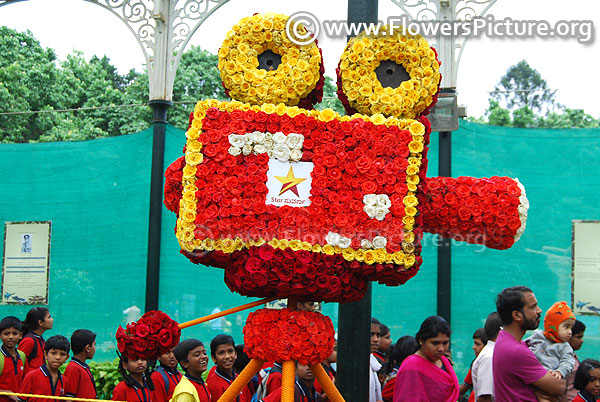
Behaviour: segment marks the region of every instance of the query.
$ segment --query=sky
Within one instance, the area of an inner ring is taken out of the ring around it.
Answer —
[[[600,90],[600,82],[596,76],[600,68],[600,40],[595,38],[589,43],[580,43],[574,38],[556,38],[490,37],[482,35],[466,42],[458,68],[457,88],[459,104],[465,105],[469,116],[482,116],[488,105],[489,93],[509,67],[523,60],[539,71],[551,89],[556,90],[556,100],[569,108],[583,109],[596,118],[600,118],[600,101],[596,98]],[[104,8],[83,0],[25,0],[0,7],[0,24],[21,31],[30,30],[43,46],[53,48],[61,60],[75,50],[82,51],[87,58],[106,55],[122,74],[131,69],[142,70],[145,62],[140,45],[124,23]],[[293,1],[271,0],[231,0],[213,13],[193,34],[190,44],[216,53],[226,34],[237,21],[256,12],[280,12],[288,15],[300,11],[308,11],[321,20],[347,19],[347,0],[313,0]],[[600,28],[600,0],[497,0],[487,13],[497,21],[506,18],[522,21],[546,21],[552,25],[560,21],[591,21],[595,35]],[[344,49],[345,39],[327,38],[322,30],[318,40],[325,59],[325,74],[335,78],[335,68]],[[379,0],[379,20],[400,16],[405,13],[390,0]],[[481,0],[459,0],[463,3],[475,3]],[[147,4],[151,0],[138,0]]]

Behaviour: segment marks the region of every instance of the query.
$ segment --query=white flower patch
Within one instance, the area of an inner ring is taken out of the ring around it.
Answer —
[[[379,220],[383,220],[388,213],[391,206],[391,202],[387,194],[366,194],[363,198],[364,205],[363,209],[367,214],[370,218],[374,218]]]
[[[300,161],[302,157],[302,149],[304,138],[303,134],[291,133],[286,136],[283,132],[270,133],[266,133],[256,131],[245,134],[231,134],[228,136],[230,145],[229,152],[232,156],[237,156],[241,154],[245,156],[252,154],[259,154],[266,153],[271,157],[283,162],[294,161]]]
[[[346,248],[350,247],[351,243],[351,239],[340,235],[340,234],[333,232],[328,232],[327,236],[325,237],[326,243],[334,247],[337,246],[341,248]]]
[[[376,236],[370,241],[367,239],[363,239],[361,242],[361,248],[366,249],[385,249],[385,248],[387,244],[387,240],[385,237],[381,236]]]
[[[520,202],[518,207],[519,217],[522,225],[518,228],[514,237],[515,242],[519,240],[525,229],[529,205],[529,202],[526,196],[525,188],[516,177],[515,180],[521,192],[519,198]]]

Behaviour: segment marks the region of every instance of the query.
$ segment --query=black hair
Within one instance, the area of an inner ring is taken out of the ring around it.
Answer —
[[[390,333],[390,329],[385,325],[380,323],[380,332],[381,338],[389,333]]]
[[[409,356],[413,354],[419,349],[419,345],[415,337],[408,335],[400,337],[394,346],[390,357],[390,361],[392,362],[394,367],[399,367],[405,359]]]
[[[600,362],[596,360],[592,359],[587,359],[582,361],[575,374],[574,387],[579,390],[585,390],[585,388],[589,382],[591,378],[590,373],[591,370],[600,368]]]
[[[418,342],[425,341],[430,338],[434,338],[440,333],[444,334],[450,337],[451,331],[449,326],[445,319],[439,316],[430,316],[424,320],[420,327],[420,328],[415,337]]]
[[[188,362],[187,358],[190,351],[200,346],[204,346],[200,340],[194,339],[188,339],[179,343],[174,349],[174,353],[177,360],[180,364],[183,362]]]
[[[12,316],[8,316],[3,318],[0,322],[0,332],[1,332],[9,328],[14,328],[19,331],[21,332],[22,330],[22,322],[16,317]]]
[[[119,357],[118,369],[121,375],[123,380],[127,386],[132,387],[137,387],[139,384],[133,379],[129,373],[123,366],[131,360],[131,359],[124,355],[125,354],[120,354]],[[153,391],[155,388],[153,382],[151,378],[151,369],[148,364],[146,370],[142,375],[143,382],[146,384],[147,388]]]
[[[473,334],[473,339],[479,339],[481,340],[483,344],[487,344],[488,339],[485,333],[484,328],[478,328]]]
[[[381,328],[381,323],[378,319],[374,318],[371,318],[371,324],[376,324],[380,326]]]
[[[235,346],[237,357],[234,363],[234,368],[236,372],[240,373],[247,365],[250,361],[250,360],[249,356],[245,353],[244,348],[244,344],[240,344]]]
[[[210,349],[211,355],[212,357],[216,357],[216,352],[219,346],[222,345],[231,345],[235,350],[235,343],[233,337],[229,335],[223,334],[217,334],[212,340],[210,344]]]
[[[45,352],[49,352],[52,349],[60,350],[64,351],[68,354],[70,350],[70,345],[69,340],[65,337],[61,335],[54,335],[46,340],[44,348]]]
[[[513,287],[505,288],[497,295],[496,302],[496,306],[503,325],[508,325],[512,323],[512,311],[519,311],[523,312],[524,304],[524,293],[533,293],[531,289],[525,286],[515,286]]]
[[[37,330],[39,327],[39,321],[44,321],[46,314],[50,311],[44,307],[35,307],[30,309],[26,316],[25,320],[22,324],[22,332],[25,334],[29,332]]]
[[[488,340],[491,340],[496,338],[502,326],[502,321],[499,316],[498,312],[491,312],[488,316],[484,325],[485,334]]]
[[[574,336],[577,334],[584,333],[586,329],[586,327],[584,323],[578,320],[576,320],[574,326],[573,324],[572,332],[572,336]]]
[[[74,331],[71,337],[71,346],[73,354],[77,354],[83,351],[87,345],[92,345],[96,337],[96,334],[89,330],[85,329],[79,329]]]

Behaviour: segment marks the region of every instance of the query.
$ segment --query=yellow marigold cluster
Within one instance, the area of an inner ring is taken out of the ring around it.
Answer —
[[[439,70],[439,65],[434,51],[423,37],[419,35],[402,34],[402,29],[389,30],[387,27],[375,36],[362,33],[349,41],[340,60],[340,72],[343,91],[352,107],[361,113],[371,115],[380,113],[386,116],[394,116],[400,118],[415,118],[432,103],[433,96],[437,93],[441,77]],[[376,76],[375,70],[384,60],[390,60],[404,67],[411,79],[401,83],[398,88],[383,87]]]
[[[285,26],[289,17],[281,14],[267,13],[243,18],[228,33],[218,53],[218,66],[224,86],[229,90],[229,94],[232,99],[252,104],[281,103],[291,106],[296,105],[314,89],[320,77],[319,69],[322,59],[316,43],[301,46],[291,42],[286,34]],[[281,56],[281,63],[276,69],[269,71],[259,68],[258,56],[268,50]]]

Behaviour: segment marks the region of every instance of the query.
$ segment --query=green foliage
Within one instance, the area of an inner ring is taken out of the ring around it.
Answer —
[[[326,75],[323,90],[323,100],[318,104],[314,107],[318,110],[322,110],[328,108],[332,109],[341,115],[345,115],[345,111],[343,106],[341,102],[337,96],[337,86],[332,78]]]
[[[536,70],[531,68],[525,60],[509,68],[496,87],[490,94],[489,106],[485,113],[488,125],[507,126],[526,128],[591,128],[600,127],[600,119],[596,120],[581,109],[571,109],[557,103],[554,98],[554,91],[549,89],[546,82]]]
[[[119,359],[117,358],[112,361],[97,362],[93,361],[89,363],[90,370],[96,382],[96,386],[98,395],[98,399],[107,400],[111,399],[114,387],[122,380],[118,368]]]
[[[538,71],[530,67],[527,61],[523,60],[518,63],[510,67],[491,93],[491,98],[505,104],[507,108],[512,111],[526,107],[530,108],[534,112],[539,113],[553,109],[555,106],[555,91],[550,90],[546,82]]]

